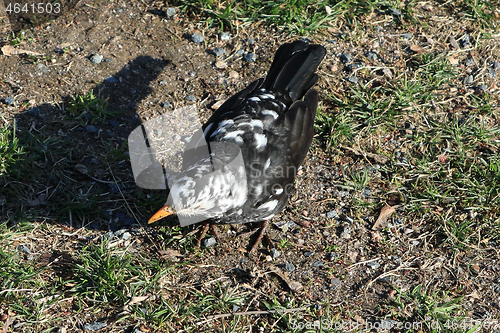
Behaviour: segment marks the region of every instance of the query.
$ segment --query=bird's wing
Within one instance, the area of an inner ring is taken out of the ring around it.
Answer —
[[[294,102],[288,110],[283,114],[285,126],[290,129],[290,134],[289,149],[291,156],[291,163],[297,168],[301,165],[306,155],[311,144],[314,133],[314,123],[318,101],[318,92],[312,88],[306,95],[303,101],[299,100]]]

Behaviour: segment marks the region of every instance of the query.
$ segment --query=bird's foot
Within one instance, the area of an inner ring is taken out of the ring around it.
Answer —
[[[260,227],[250,232],[250,234],[254,234],[255,232],[259,231],[257,238],[254,243],[249,252],[250,255],[256,248],[257,248],[263,237],[267,240],[266,241],[271,248],[272,246],[272,242],[270,238],[267,234],[266,232],[268,225],[269,227],[269,222],[267,221],[262,221]]]
[[[197,247],[201,247],[201,242],[205,237],[207,233],[208,230],[210,229],[210,230],[218,242],[220,241],[218,233],[215,228],[214,224],[212,224],[207,222],[203,224],[202,229],[200,233],[200,235],[197,240]]]

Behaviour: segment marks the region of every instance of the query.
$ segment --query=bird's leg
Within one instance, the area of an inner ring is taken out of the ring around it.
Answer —
[[[218,233],[216,229],[216,226],[214,224],[210,224],[209,226],[210,230],[213,234],[217,241],[219,242],[220,240]]]
[[[201,247],[201,242],[203,238],[204,238],[207,233],[208,230],[210,226],[210,223],[206,222],[203,225],[203,227],[197,241],[197,247]]]
[[[267,237],[266,231],[269,224],[270,223],[266,220],[261,222],[261,226],[255,231],[259,230],[259,233],[257,239],[256,239],[254,244],[250,250],[249,253],[252,253],[258,246],[264,236],[266,237],[266,241],[270,244],[272,244],[271,240],[270,239],[268,235]]]

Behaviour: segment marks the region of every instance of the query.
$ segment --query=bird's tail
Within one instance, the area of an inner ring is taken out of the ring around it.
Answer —
[[[318,78],[315,72],[326,53],[325,47],[318,45],[311,45],[304,41],[298,40],[294,42],[285,44],[279,47],[265,81],[262,87],[268,89],[284,90],[288,91],[293,101],[301,99],[305,94],[316,82]]]

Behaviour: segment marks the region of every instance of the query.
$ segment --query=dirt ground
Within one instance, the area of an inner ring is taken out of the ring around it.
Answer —
[[[429,294],[451,291],[462,296],[469,318],[498,318],[500,309],[499,293],[493,286],[499,282],[498,246],[452,251],[442,246],[443,235],[435,232],[437,221],[425,219],[403,208],[404,195],[399,188],[387,188],[391,175],[379,171],[384,159],[378,156],[395,151],[394,140],[408,140],[402,131],[395,131],[391,139],[378,138],[352,143],[374,156],[358,155],[340,146],[328,151],[320,136],[314,143],[296,181],[296,191],[284,211],[273,219],[269,235],[280,254],[274,259],[266,242],[251,257],[247,253],[251,238],[237,236],[251,229],[249,225],[225,226],[218,228],[222,239],[214,246],[199,250],[191,247],[197,226],[174,228],[178,221],[171,220],[147,227],[146,221],[167,198],[161,191],[139,189],[135,184],[127,154],[127,137],[141,123],[179,107],[195,103],[203,121],[213,112],[212,104],[234,94],[256,79],[264,76],[279,45],[298,38],[259,24],[243,27],[232,33],[229,41],[220,40],[220,31],[195,18],[180,15],[165,17],[166,4],[158,1],[118,1],[80,1],[72,11],[51,22],[26,29],[28,38],[15,47],[19,54],[0,55],[0,101],[9,96],[15,97],[14,105],[1,104],[1,116],[7,123],[15,120],[18,136],[33,143],[37,150],[26,155],[30,167],[20,166],[16,180],[3,185],[2,221],[26,219],[43,226],[30,236],[31,252],[39,254],[40,265],[48,264],[54,253],[75,254],[84,242],[94,241],[107,232],[125,228],[133,233],[130,249],[143,255],[190,263],[172,270],[163,277],[166,295],[173,286],[193,287],[202,293],[219,284],[221,289],[237,286],[238,293],[254,295],[239,311],[264,310],[270,299],[297,306],[316,305],[316,313],[325,311],[333,318],[387,318],[389,311],[398,312],[397,318],[413,318],[414,309],[389,306],[397,290],[408,293],[417,285],[423,285]],[[380,33],[375,31],[373,22],[365,22],[365,27],[354,30],[336,25],[310,39],[327,47],[328,53],[319,70],[320,80],[317,85],[323,101],[322,107],[328,109],[332,95],[349,89],[339,55],[349,51],[354,57],[364,54]],[[103,122],[77,119],[68,112],[69,101],[75,96],[88,94],[92,89],[97,96],[108,99],[108,110],[117,112]],[[385,36],[411,33],[417,38],[433,38],[437,48],[445,46],[451,31],[460,34],[465,28],[462,23],[449,18],[424,31],[407,31],[379,22]],[[396,69],[404,65],[404,39],[394,37],[378,47],[385,66]],[[365,169],[374,179],[366,188],[354,189],[343,186],[347,174]],[[386,202],[395,207],[390,228],[373,232],[372,227]],[[67,329],[104,317],[110,318],[116,311],[108,309],[102,313],[78,313]],[[215,47],[224,47],[227,51],[222,65],[211,51]],[[467,211],[442,211],[455,219],[468,219]],[[117,332],[126,327],[126,320],[120,324],[110,325],[101,331]],[[235,53],[239,50],[256,55],[256,62],[250,62]],[[279,322],[263,315],[250,320],[257,326],[262,322]],[[190,41],[193,32],[204,34],[205,42],[198,44]],[[209,329],[223,329],[215,319],[201,325]],[[363,199],[367,208],[360,209],[350,203]],[[102,62],[95,64],[90,60],[93,55],[102,55]],[[65,305],[59,305],[51,310],[55,318]],[[180,256],[169,258],[170,249]],[[403,129],[406,118],[397,121]],[[172,331],[180,328],[174,324],[169,324]]]

